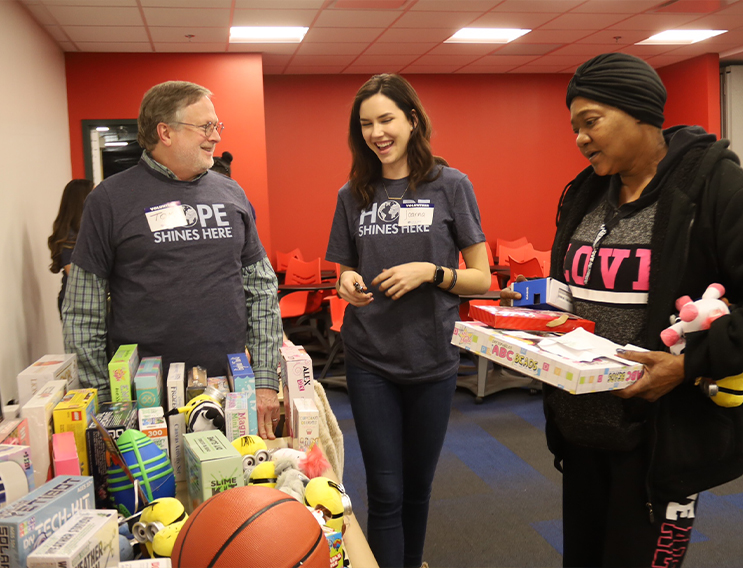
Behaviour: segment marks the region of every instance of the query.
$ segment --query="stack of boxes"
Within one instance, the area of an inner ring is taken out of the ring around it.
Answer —
[[[283,386],[284,405],[289,435],[292,439],[292,448],[306,451],[315,441],[319,440],[319,413],[314,401],[314,385],[313,370],[311,358],[302,347],[293,345],[286,345],[281,347],[281,371]]]

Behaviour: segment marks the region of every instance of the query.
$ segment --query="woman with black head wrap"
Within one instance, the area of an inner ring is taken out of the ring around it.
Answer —
[[[659,335],[675,311],[675,300],[684,294],[698,299],[710,283],[722,283],[732,305],[743,300],[743,171],[735,154],[700,127],[678,126],[662,130],[666,91],[656,72],[644,60],[615,52],[598,56],[580,66],[570,82],[566,97],[578,148],[591,164],[567,186],[560,203],[552,260],[552,276],[571,285],[576,314],[596,322],[596,333],[622,345],[633,344],[650,352],[622,351],[624,357],[644,364],[644,376],[626,390],[575,396],[544,385],[548,444],[563,475],[564,566],[680,566],[688,545],[699,492],[743,474],[743,408],[719,407],[694,384],[699,376],[716,380],[743,372],[743,311],[731,306],[731,314],[714,321],[709,330],[688,335],[685,353],[676,356],[666,352]]]

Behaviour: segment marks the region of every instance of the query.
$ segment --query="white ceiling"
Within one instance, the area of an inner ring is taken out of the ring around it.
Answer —
[[[620,51],[640,56],[657,68],[710,52],[719,53],[722,61],[743,60],[743,0],[18,0],[67,52],[262,52],[266,74],[416,73],[572,73],[579,64],[598,53]],[[301,44],[228,44],[229,26],[306,26],[310,29]],[[529,28],[533,31],[508,44],[443,44],[444,40],[464,26]],[[688,28],[728,29],[725,34],[688,46],[638,46],[634,44],[659,31]]]

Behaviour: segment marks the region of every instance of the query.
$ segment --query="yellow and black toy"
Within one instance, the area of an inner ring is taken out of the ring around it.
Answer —
[[[275,462],[271,461],[265,461],[255,466],[252,470],[247,481],[247,485],[259,485],[272,488],[275,488],[277,480],[277,476],[275,470]]]
[[[337,483],[326,477],[315,477],[309,481],[305,489],[304,499],[306,505],[315,509],[324,509],[323,513],[326,515],[326,525],[337,531],[342,532],[344,524],[344,514],[349,516],[352,512],[351,502],[342,484]]]
[[[179,532],[188,517],[183,505],[178,499],[170,497],[156,499],[143,509],[138,521],[131,526],[131,531],[137,541],[146,547],[150,557],[170,557]]]
[[[168,414],[168,416],[181,413],[186,415],[186,424],[187,432],[195,432],[211,430],[225,430],[225,415],[223,406],[225,395],[217,389],[211,386],[207,386],[203,393],[198,395],[192,399],[183,407],[171,410]]]

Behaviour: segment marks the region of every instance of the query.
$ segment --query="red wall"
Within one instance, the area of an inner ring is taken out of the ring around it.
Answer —
[[[260,54],[98,54],[66,53],[66,66],[73,177],[84,177],[81,119],[136,119],[142,97],[151,86],[167,80],[184,80],[201,84],[213,92],[212,98],[219,118],[226,126],[216,152],[230,151],[234,157],[232,165],[233,178],[244,188],[257,213],[258,229],[263,243],[268,251],[272,251],[267,177],[262,62]]]
[[[259,233],[273,261],[275,250],[287,251],[300,246],[306,258],[324,257],[338,190],[346,180],[351,158],[346,142],[350,109],[354,94],[369,76],[261,76],[261,56],[250,54],[66,54],[73,176],[84,176],[80,120],[89,119],[136,118],[141,97],[149,87],[164,80],[180,79],[198,82],[213,91],[217,114],[227,125],[217,153],[228,150],[234,154],[233,174],[257,209]],[[484,231],[489,241],[527,236],[539,250],[551,247],[556,206],[563,187],[587,164],[575,147],[564,97],[569,75],[411,75],[407,77],[417,90],[434,126],[433,151],[469,176],[474,185],[480,207]],[[669,92],[665,124],[698,124],[719,135],[720,127],[718,58],[713,53],[658,70]]]

